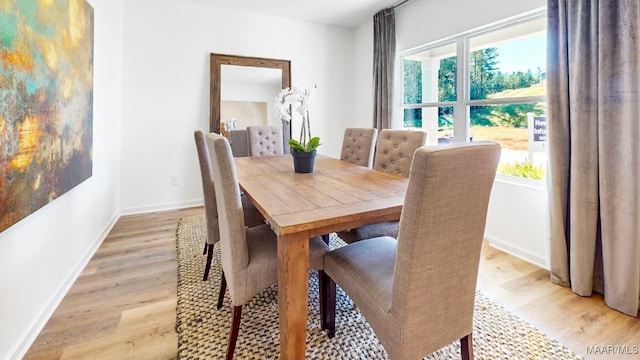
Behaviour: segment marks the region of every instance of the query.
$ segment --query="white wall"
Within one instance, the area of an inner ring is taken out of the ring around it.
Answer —
[[[484,0],[480,1],[456,0],[439,1],[435,0],[414,0],[396,9],[396,23],[397,51],[402,51],[454,35],[520,14],[535,9],[546,6],[546,0],[513,1],[509,0]]]
[[[546,269],[549,269],[549,251],[548,240],[549,229],[548,222],[549,216],[547,198],[547,190],[544,181],[520,178],[498,174],[493,186],[488,210],[485,237],[492,246]]]
[[[0,234],[0,359],[18,359],[22,357],[110,229],[117,218],[118,210],[120,139],[121,97],[122,0],[89,0],[94,9],[95,21],[93,124],[94,128],[93,155],[93,174],[91,178]]]
[[[123,212],[130,213],[186,206],[202,203],[202,193],[193,135],[195,129],[208,130],[209,108],[209,56],[211,52],[292,60],[292,86],[318,86],[310,114],[313,136],[320,136],[323,145],[318,149],[320,153],[339,157],[343,130],[353,116],[353,83],[352,66],[354,38],[351,30],[223,9],[193,2],[178,2],[174,0],[127,0],[125,4],[124,34],[124,67],[122,202]],[[171,186],[169,179],[172,174],[178,177],[178,186]],[[292,133],[297,136],[296,123]]]

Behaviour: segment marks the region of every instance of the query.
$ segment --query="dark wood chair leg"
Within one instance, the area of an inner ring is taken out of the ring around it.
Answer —
[[[323,270],[318,270],[318,292],[319,306],[320,316],[321,328],[325,329],[323,328],[324,324],[323,322],[325,310],[325,293],[324,295],[325,290],[325,286],[324,284],[326,280],[326,275]]]
[[[203,281],[207,281],[212,261],[213,255],[213,245],[207,245],[208,249],[208,253],[206,250],[205,252],[207,255],[206,264],[203,279]]]
[[[222,306],[224,300],[224,296],[226,289],[227,285],[226,280],[224,273],[222,271],[220,288],[217,305],[217,309],[220,309]]]
[[[231,330],[228,346],[226,360],[232,360],[237,340],[240,324],[241,320],[242,306],[234,306],[233,310],[233,314]]]
[[[326,234],[321,236],[322,240],[328,245],[329,245],[330,239],[330,235],[328,234]]]
[[[205,240],[205,243],[203,251],[203,255],[206,255],[207,253],[208,248],[208,244]]]
[[[323,278],[318,285],[322,287],[321,310],[321,315],[322,329],[325,329],[329,338],[333,338],[335,335],[335,318],[336,296],[336,283],[323,271],[318,274]]]
[[[460,339],[461,347],[461,354],[462,360],[473,360],[473,349],[472,334],[469,334],[464,337]]]

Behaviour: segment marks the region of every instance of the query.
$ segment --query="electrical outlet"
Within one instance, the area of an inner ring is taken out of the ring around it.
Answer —
[[[170,185],[175,186],[179,185],[178,184],[178,177],[174,175],[171,175],[170,178]]]

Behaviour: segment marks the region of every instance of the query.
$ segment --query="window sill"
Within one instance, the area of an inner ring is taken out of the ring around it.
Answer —
[[[527,187],[538,189],[546,189],[546,180],[540,180],[509,175],[502,174],[496,173],[495,181],[507,184],[510,184]]]

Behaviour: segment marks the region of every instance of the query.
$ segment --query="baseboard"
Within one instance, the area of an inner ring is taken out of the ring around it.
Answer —
[[[8,352],[9,356],[7,359],[22,359],[25,355],[33,343],[75,282],[118,220],[120,216],[117,212],[100,232],[95,239],[93,245],[88,249],[69,275],[66,280],[62,282],[58,288],[53,294],[47,306],[37,319],[28,327],[29,330],[21,337],[22,341],[15,346],[12,350]]]
[[[546,259],[542,256],[533,253],[529,251],[516,246],[514,246],[505,241],[489,236],[485,235],[485,239],[488,241],[491,246],[497,249],[535,265],[547,270],[549,270]]]
[[[131,215],[162,211],[182,209],[187,208],[199,206],[203,206],[203,199],[199,199],[197,200],[193,200],[177,202],[159,204],[121,209],[121,215]]]

